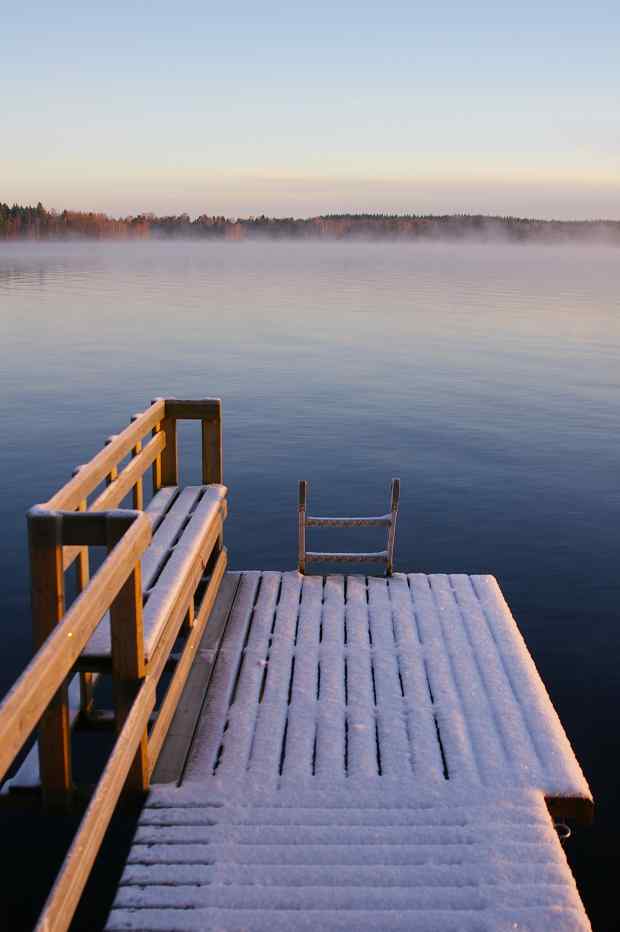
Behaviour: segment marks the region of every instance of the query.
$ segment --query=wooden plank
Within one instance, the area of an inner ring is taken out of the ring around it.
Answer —
[[[197,652],[212,608],[215,602],[227,563],[227,551],[223,550],[219,555],[190,633],[159,711],[148,742],[149,774],[153,772],[170,726]]]
[[[378,776],[380,769],[377,753],[376,724],[373,689],[369,619],[365,576],[349,575],[346,580],[345,622],[346,626],[347,660],[348,772],[352,776]]]
[[[404,696],[397,656],[397,649],[392,618],[392,609],[387,580],[370,577],[367,582],[369,623],[372,640],[372,660],[376,699],[377,734],[383,774],[404,777],[412,774],[413,768],[410,744],[407,733]]]
[[[240,575],[240,581],[214,671],[211,689],[204,707],[190,754],[186,778],[190,779],[190,772],[198,771],[202,780],[204,774],[212,774],[217,766],[220,749],[223,743],[229,704],[232,697],[239,668],[241,650],[246,637],[252,613],[252,609],[260,577],[260,572],[246,572]]]
[[[126,456],[140,439],[163,418],[166,403],[162,400],[154,403],[144,413],[140,419],[132,423],[94,457],[61,489],[45,504],[48,510],[73,510],[79,507],[79,503],[91,493],[117,463]]]
[[[144,624],[147,658],[151,657],[156,648],[159,637],[173,611],[178,613],[180,603],[184,602],[184,612],[201,576],[214,545],[222,529],[222,522],[226,515],[225,487],[210,486],[196,508],[183,534],[150,594],[144,611]],[[193,581],[187,581],[191,572]]]
[[[261,692],[268,669],[271,631],[275,620],[275,612],[282,574],[275,572],[263,572],[261,579],[261,586],[254,606],[247,640],[233,698],[228,711],[228,724],[226,752],[217,771],[223,780],[232,779],[248,769],[256,725],[257,711]]]
[[[25,694],[19,691],[17,700],[10,704],[15,687],[0,708],[4,710],[9,702],[8,726],[13,730],[15,746],[9,764],[40,718],[38,737],[39,769],[44,797],[47,803],[55,805],[67,805],[72,791],[72,774],[68,691],[64,675],[52,680],[46,701],[24,734],[24,706],[20,701]],[[62,537],[62,519],[58,516],[48,515],[40,511],[31,511],[28,518],[33,636],[35,651],[39,651],[50,643],[53,632],[58,633],[65,609]],[[10,736],[3,736],[2,748],[11,747]],[[0,779],[5,774],[0,764]]]
[[[297,627],[302,582],[304,577],[296,572],[282,573],[282,585],[277,609],[269,659],[269,669],[265,680],[263,696],[257,711],[256,727],[248,777],[259,785],[274,790],[280,782],[279,768],[288,727],[289,695],[294,680],[295,656],[295,634]]]
[[[387,582],[390,598],[398,664],[404,693],[405,719],[409,742],[413,770],[417,778],[422,777],[434,781],[449,777],[445,771],[449,762],[442,759],[441,739],[430,684],[427,679],[424,650],[418,631],[418,627],[407,579],[403,574],[394,574]]]
[[[318,711],[319,672],[318,667],[319,640],[323,606],[323,578],[318,576],[304,576],[302,583],[301,600],[299,604],[299,623],[296,634],[294,675],[291,682],[286,740],[283,744],[280,767],[283,786],[312,776],[315,770],[316,730]]]
[[[428,706],[435,716],[438,730],[437,734],[445,757],[449,778],[466,779],[473,782],[479,782],[481,776],[470,733],[462,696],[469,688],[466,677],[462,685],[455,675],[454,664],[459,662],[446,651],[442,630],[442,625],[427,574],[415,574],[407,575],[412,605],[424,659],[428,693]]]
[[[167,512],[154,535],[150,546],[142,559],[142,570],[143,586],[145,591],[151,588],[155,581],[158,573],[180,532],[203,492],[203,488],[199,486],[192,486],[183,489]]]
[[[239,584],[240,575],[228,572],[223,577],[214,605],[202,634],[196,655],[199,659],[193,662],[160,753],[152,773],[151,779],[153,783],[177,783],[181,781],[185,765],[211,680],[218,653]]]
[[[183,580],[182,557],[188,541],[194,533],[195,523],[185,529],[183,537],[187,534],[189,538],[179,541],[172,567],[166,567],[166,572],[161,581],[161,588],[151,589],[162,566],[168,558],[172,544],[182,528],[200,496],[206,490],[201,486],[188,486],[175,498],[172,506],[157,528],[150,545],[142,558],[142,579],[143,591],[152,590],[149,594],[150,607],[145,624],[145,638],[147,645],[147,657],[151,655],[153,630],[159,631],[162,615],[154,617],[153,605],[160,597],[163,590],[167,591],[176,584],[180,586]],[[78,662],[82,669],[109,669],[110,661],[110,634],[109,617],[104,617],[86,646]],[[214,489],[208,489],[203,510],[212,508],[209,503],[221,501],[220,494]],[[162,495],[163,489],[156,494]]]
[[[326,577],[323,590],[323,608],[319,638],[320,691],[318,703],[318,713],[315,770],[317,777],[335,782],[346,775],[345,769],[347,750],[345,688],[344,601],[344,577],[335,575]]]
[[[98,622],[120,590],[133,566],[150,543],[151,530],[149,520],[142,513],[133,523],[90,582],[88,588],[73,604],[45,641],[0,706],[0,732],[4,736],[0,746],[0,780],[42,716],[59,687],[71,670]],[[53,599],[58,597],[56,586],[52,592],[37,594],[37,599]],[[67,774],[65,769],[62,787],[66,787]],[[56,571],[61,571],[61,563],[57,560]]]
[[[151,628],[145,639],[145,648],[148,664],[148,672],[158,679],[165,666],[188,609],[189,602],[193,597],[215,544],[222,530],[222,521],[218,518],[210,527],[202,543],[197,549],[197,561],[179,576],[174,597],[170,602],[164,602],[159,613],[154,620]]]
[[[168,486],[160,489],[153,497],[144,510],[147,515],[150,519],[154,530],[157,529],[175,500],[179,492],[178,486]]]
[[[151,713],[155,705],[155,684],[145,681],[139,692],[108,761],[56,881],[37,924],[35,932],[64,932],[68,929],[91,871],[95,859],[133,762]]]

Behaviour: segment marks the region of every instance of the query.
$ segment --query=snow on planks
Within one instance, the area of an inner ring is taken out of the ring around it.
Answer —
[[[290,930],[423,930],[427,932],[495,932],[516,928],[539,932],[587,932],[590,926],[540,792],[521,789],[499,796],[486,788],[450,785],[434,792],[410,788],[397,796],[378,788],[359,797],[343,791],[282,790],[251,806],[241,801],[222,803],[194,783],[173,791],[154,789],[145,808],[107,925],[107,932],[138,929],[171,932],[246,930],[250,932],[282,932]]]
[[[301,576],[296,573],[244,572],[223,641],[209,697],[192,749],[185,780],[242,789],[259,785],[264,792],[293,785],[361,781],[391,778],[419,782],[461,780],[492,786],[531,787],[541,790],[559,814],[588,816],[591,794],[545,689],[494,578],[488,576],[397,574],[389,579],[359,576]]]
[[[241,574],[181,786],[158,787],[148,798],[107,929],[179,930],[380,929],[494,930],[521,927],[533,930],[586,930],[590,927],[548,812],[587,818],[591,809],[590,791],[539,676],[494,578],[488,576],[397,574],[388,579],[355,575],[321,577],[259,571]]]

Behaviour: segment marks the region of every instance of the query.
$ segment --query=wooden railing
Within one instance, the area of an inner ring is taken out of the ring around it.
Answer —
[[[202,420],[203,482],[222,481],[220,401],[186,401],[158,399],[85,465],[79,468],[65,487],[28,515],[35,656],[0,706],[0,783],[38,723],[41,785],[47,804],[69,804],[73,789],[67,683],[78,658],[103,616],[109,611],[112,651],[111,658],[117,739],[37,927],[41,930],[59,932],[67,930],[120,795],[145,792],[225,572],[227,557],[222,541],[225,501],[188,557],[176,597],[167,609],[162,635],[148,665],[145,660],[142,614],[141,557],[151,541],[151,521],[143,511],[116,508],[131,493],[133,504],[143,504],[143,475],[152,466],[154,490],[178,482],[176,423],[181,417]],[[149,720],[156,707],[156,690],[184,621],[188,621],[188,636],[149,735]],[[64,573],[77,559],[79,595],[66,611]],[[90,579],[88,547],[106,547],[109,553]],[[211,573],[197,609],[195,594],[208,562]]]

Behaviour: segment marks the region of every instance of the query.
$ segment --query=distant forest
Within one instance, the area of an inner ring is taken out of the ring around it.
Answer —
[[[259,216],[237,219],[202,214],[193,220],[186,214],[159,217],[149,213],[114,219],[102,213],[46,210],[40,202],[34,207],[0,203],[0,240],[33,240],[87,238],[92,239],[162,239],[176,237],[207,239],[241,240],[262,238],[327,239],[343,239],[366,238],[396,240],[462,238],[551,241],[556,240],[602,240],[620,245],[620,221],[549,221],[511,217],[475,215],[419,215],[357,214],[327,215],[302,219]]]

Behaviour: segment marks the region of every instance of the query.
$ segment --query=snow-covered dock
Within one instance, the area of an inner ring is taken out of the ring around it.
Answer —
[[[120,799],[147,800],[109,919],[108,932],[119,930],[363,930],[587,930],[589,925],[551,819],[591,820],[593,798],[499,586],[491,576],[392,574],[399,482],[393,479],[388,513],[369,518],[328,518],[308,515],[307,482],[299,484],[299,572],[229,572],[224,536],[228,490],[223,483],[221,401],[169,399],[154,400],[49,499],[28,514],[34,657],[0,705],[0,782],[11,775],[1,800],[8,805],[26,791],[45,807],[74,807],[88,792],[89,803],[38,921],[37,932],[67,932]],[[384,527],[386,549],[363,554],[306,552],[307,527]],[[75,785],[72,754],[80,751],[80,731],[115,727],[112,749],[95,788]],[[176,423],[186,420],[201,422],[202,484],[181,487]],[[380,562],[387,575],[304,576],[306,563],[351,561]],[[37,746],[15,775],[10,770],[36,728]],[[97,678],[110,677],[112,690],[98,689]],[[65,575],[76,570],[76,587],[66,586]]]
[[[188,711],[182,700],[168,739],[185,762],[174,783],[154,789],[145,807],[107,930],[284,929],[586,929],[590,928],[549,814],[587,818],[592,804],[589,789],[542,683],[495,580],[490,576],[396,574],[390,578],[351,576],[301,576],[298,572],[227,573],[218,599],[227,619],[218,652],[211,640],[195,662],[213,670],[199,719],[179,745]]]

